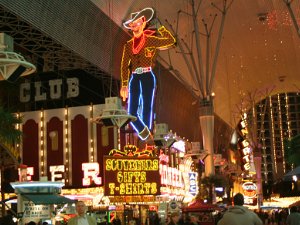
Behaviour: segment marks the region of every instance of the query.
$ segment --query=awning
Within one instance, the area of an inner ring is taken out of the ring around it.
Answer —
[[[60,195],[54,194],[24,194],[23,197],[37,205],[46,204],[60,204],[73,203],[76,201],[71,199],[70,199]]]
[[[185,212],[210,212],[219,210],[219,211],[223,210],[218,206],[219,205],[213,204],[204,203],[202,199],[196,199],[187,206],[182,208],[182,211]]]

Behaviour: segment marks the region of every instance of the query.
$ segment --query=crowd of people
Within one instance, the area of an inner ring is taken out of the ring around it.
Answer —
[[[284,208],[285,209],[263,210],[251,210],[244,206],[244,196],[238,192],[233,198],[233,205],[213,216],[212,216],[210,221],[212,225],[262,225],[300,225],[300,213],[297,207],[293,205],[290,209]],[[161,221],[157,213],[153,214],[147,221],[147,225],[201,225],[203,221],[203,214],[199,213],[187,213],[181,214],[178,212],[172,212],[166,221]],[[99,225],[93,217],[86,214],[86,207],[83,201],[78,201],[76,204],[76,209],[77,215],[69,220],[67,225],[78,225],[82,224],[91,225]],[[105,223],[101,223],[100,225],[123,225],[121,220],[117,215],[110,223],[106,217]],[[4,224],[7,225],[14,225],[11,215],[7,215],[0,220],[0,225]],[[129,221],[129,225],[142,225],[140,220],[135,220],[133,219]],[[38,223],[31,221],[25,225],[35,225]],[[42,223],[38,225],[47,225],[46,222]]]
[[[213,217],[212,224],[217,225],[266,225],[300,225],[300,213],[297,207],[293,206],[289,209],[286,208],[278,210],[270,210],[266,211],[260,210],[251,210],[244,206],[244,196],[239,193],[234,196],[233,201],[233,205],[229,207],[221,213],[221,212]],[[183,214],[181,217],[179,213],[174,213],[170,215],[168,225],[201,225],[201,215],[196,213],[187,215]]]
[[[264,210],[254,210],[254,212],[258,214],[258,215],[263,222],[264,224],[281,225],[285,225],[286,223],[287,216],[289,215],[288,209],[286,208],[282,209]]]

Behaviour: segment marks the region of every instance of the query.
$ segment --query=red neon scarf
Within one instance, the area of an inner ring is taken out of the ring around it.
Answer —
[[[138,54],[143,47],[145,43],[146,39],[146,36],[150,36],[154,34],[156,32],[152,30],[144,30],[142,34],[141,33],[140,37],[133,37],[133,43],[132,48],[133,54]]]

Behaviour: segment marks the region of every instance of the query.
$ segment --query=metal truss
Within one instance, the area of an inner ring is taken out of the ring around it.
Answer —
[[[80,56],[70,49],[63,46],[48,35],[43,33],[16,15],[8,11],[4,8],[0,6],[0,31],[9,35],[14,38],[14,43],[15,51],[20,53],[30,62],[37,66],[38,72],[59,71],[65,71],[75,69],[80,69],[85,71],[98,79],[101,79],[103,86],[105,97],[114,95],[118,95],[117,86],[117,82],[112,77],[112,76],[104,72],[99,68]]]

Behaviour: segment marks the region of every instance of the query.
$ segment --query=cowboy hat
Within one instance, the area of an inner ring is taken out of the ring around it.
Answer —
[[[147,23],[148,22],[153,18],[154,13],[154,9],[150,8],[145,8],[140,11],[133,13],[131,13],[131,19],[130,19],[123,23],[123,26],[128,29],[132,29],[131,28],[129,25],[130,23],[143,16],[145,17]]]

